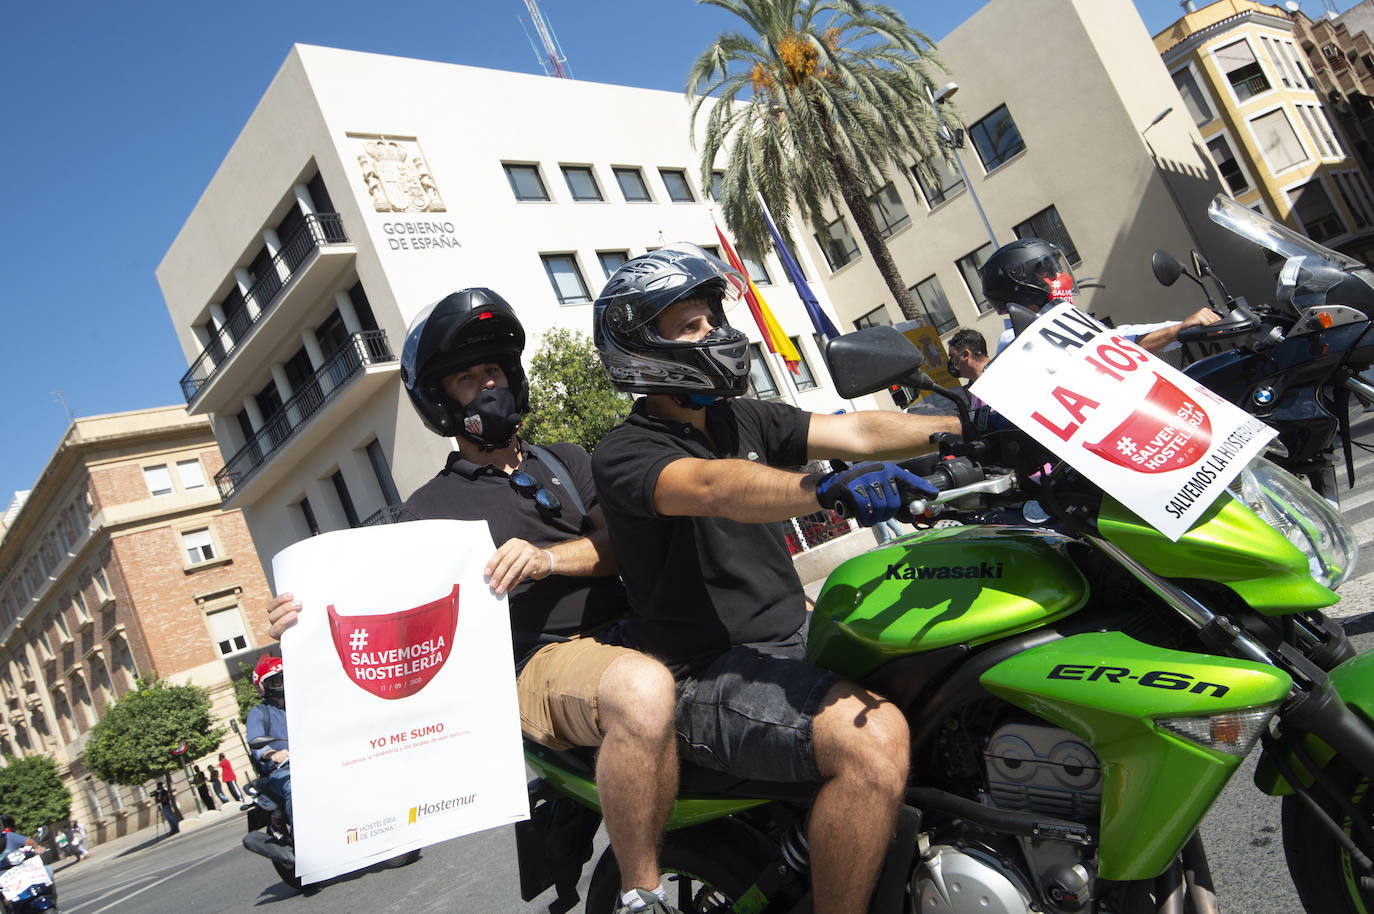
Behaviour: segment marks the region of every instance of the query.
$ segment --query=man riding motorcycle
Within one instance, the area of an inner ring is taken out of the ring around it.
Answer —
[[[251,747],[257,739],[269,738],[270,742],[263,746],[250,749],[252,754],[266,774],[266,780],[261,784],[270,797],[282,804],[289,819],[292,814],[290,769],[286,764],[289,759],[289,747],[282,659],[278,656],[264,655],[255,666],[252,676],[254,685],[263,701],[249,710],[246,722],[246,735]]]
[[[980,270],[984,295],[1000,314],[1006,314],[1009,305],[1015,303],[1037,312],[1053,301],[1073,301],[1077,288],[1068,259],[1060,248],[1050,242],[1037,238],[1023,238],[1001,247],[991,255]],[[1222,317],[1205,306],[1183,320],[1118,326],[1117,331],[1147,351],[1158,354],[1176,347],[1179,332],[1186,328],[1217,323]],[[997,353],[1009,345],[1015,335],[1009,326],[998,339]]]
[[[622,866],[622,911],[676,914],[665,902],[655,851],[677,788],[677,760],[672,727],[673,679],[663,665],[643,654],[605,641],[605,629],[626,610],[594,488],[587,453],[573,443],[536,447],[517,434],[529,405],[529,386],[521,361],[526,334],[513,308],[491,289],[471,288],[455,292],[426,309],[412,322],[402,353],[402,377],[413,405],[429,429],[459,444],[439,474],[407,499],[401,519],[486,520],[499,547],[484,569],[493,593],[509,595],[522,731],[527,739],[555,748],[597,746],[596,773],[609,840]],[[295,619],[301,605],[283,593],[267,607],[276,637]]]
[[[821,456],[851,458],[909,453],[926,445],[932,431],[957,431],[957,419],[875,411],[815,416],[790,406],[745,398],[749,375],[748,339],[725,321],[726,302],[739,298],[744,280],[701,249],[686,244],[632,259],[611,276],[594,306],[594,340],[615,389],[644,395],[627,420],[601,440],[592,465],[631,609],[623,631],[628,644],[663,658],[678,676],[678,739],[690,761],[738,776],[817,785],[807,834],[816,914],[865,910],[894,821],[907,775],[907,729],[902,715],[883,698],[801,660],[806,618],[802,587],[776,522],[824,508],[839,507],[867,526],[895,515],[916,493],[932,491],[927,483],[893,464],[865,463],[839,473],[811,474],[782,470]]]

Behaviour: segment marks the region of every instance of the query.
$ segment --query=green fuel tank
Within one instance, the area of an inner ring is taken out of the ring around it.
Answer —
[[[808,642],[808,661],[858,679],[896,658],[961,643],[976,645],[1033,629],[1073,613],[1088,600],[1088,583],[1066,553],[1072,539],[1033,527],[960,526],[900,537],[845,561],[830,574],[817,599]]]

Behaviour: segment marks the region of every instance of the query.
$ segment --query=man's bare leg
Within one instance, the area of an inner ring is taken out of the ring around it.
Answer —
[[[807,832],[810,857],[815,914],[864,914],[895,825],[908,773],[909,735],[906,720],[894,704],[846,681],[831,687],[814,721],[813,735],[817,764],[824,781],[813,804]]]
[[[608,836],[620,868],[622,892],[635,888],[654,889],[660,885],[657,850],[678,786],[678,765],[674,725],[675,683],[671,673],[659,662],[643,654],[625,654],[607,667],[598,684],[598,722],[604,737],[596,761],[596,780]]]

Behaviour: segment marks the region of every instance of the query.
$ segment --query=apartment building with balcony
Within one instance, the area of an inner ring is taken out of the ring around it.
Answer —
[[[1328,97],[1313,74],[1314,59],[1326,57],[1311,35],[1326,30],[1298,13],[1248,0],[1220,0],[1187,13],[1153,39],[1205,144],[1231,195],[1242,203],[1287,224],[1319,242],[1367,261],[1374,252],[1374,194],[1367,169],[1353,153],[1357,137],[1341,129],[1332,117]]]
[[[108,705],[134,687],[137,677],[154,673],[176,683],[189,681],[210,689],[213,717],[222,724],[238,715],[231,679],[271,641],[261,607],[271,598],[241,512],[222,509],[212,479],[223,463],[207,421],[175,406],[75,419],[31,490],[17,494],[0,523],[0,752],[21,756],[39,753],[51,755],[73,796],[73,816],[86,823],[96,843],[153,824],[158,814],[145,789],[99,783],[85,768],[80,758],[90,729]],[[239,771],[250,771],[241,744],[230,735],[221,747]],[[194,809],[193,800],[182,792],[183,809]]]
[[[288,56],[156,271],[189,367],[181,382],[191,415],[208,418],[226,462],[215,478],[224,507],[242,509],[266,567],[276,552],[302,537],[376,520],[440,469],[452,445],[422,427],[402,387],[397,360],[408,324],[423,308],[458,288],[488,285],[512,303],[527,329],[527,359],[553,326],[591,333],[591,303],[610,273],[628,258],[679,240],[715,247],[711,187],[701,187],[682,94],[543,77],[299,45]],[[773,311],[805,357],[801,373],[793,376],[773,357],[756,350],[753,391],[823,412],[847,407],[828,378],[807,316],[774,254],[748,266]],[[731,321],[756,341],[761,337],[742,305]],[[815,250],[800,255],[809,277],[819,276]]]
[[[1374,173],[1374,43],[1369,34],[1374,27],[1374,0],[1363,0],[1339,15],[1327,14],[1313,21],[1300,12],[1292,13],[1296,38],[1319,89],[1325,96],[1328,112],[1353,147],[1353,152],[1367,174]]]
[[[1235,292],[1253,297],[1273,294],[1262,259],[1206,219],[1207,204],[1224,188],[1135,7],[1127,0],[991,0],[944,39],[938,47],[953,82],[963,129],[953,134],[958,162],[915,163],[870,199],[870,205],[924,320],[946,335],[961,325],[979,329],[992,344],[1005,324],[983,295],[978,271],[996,247],[1027,236],[1050,239],[1065,250],[1080,280],[1091,277],[1104,287],[1081,291],[1079,306],[1120,323],[1180,319],[1205,303],[1195,290],[1161,288],[1151,275],[1150,256],[1159,247],[1181,256],[1200,247]],[[852,216],[844,207],[828,225],[803,233],[845,330],[903,319],[871,260],[856,241]]]

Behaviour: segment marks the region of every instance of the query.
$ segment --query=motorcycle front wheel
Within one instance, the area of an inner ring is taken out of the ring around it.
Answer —
[[[714,914],[731,911],[772,860],[770,849],[709,824],[666,833],[658,856],[668,903],[686,914]],[[620,872],[613,851],[608,848],[598,862],[590,881],[584,914],[614,914],[620,899]]]
[[[1361,874],[1351,858],[1351,854],[1299,797],[1289,795],[1282,800],[1282,826],[1285,855],[1293,883],[1308,914],[1367,914],[1374,911],[1374,889],[1361,886]],[[1328,808],[1328,813],[1365,854],[1374,858],[1374,849],[1364,837],[1374,822],[1374,793],[1368,780],[1339,758],[1325,768],[1326,775],[1348,801],[1366,827],[1361,829],[1355,827],[1350,814],[1341,809]]]

